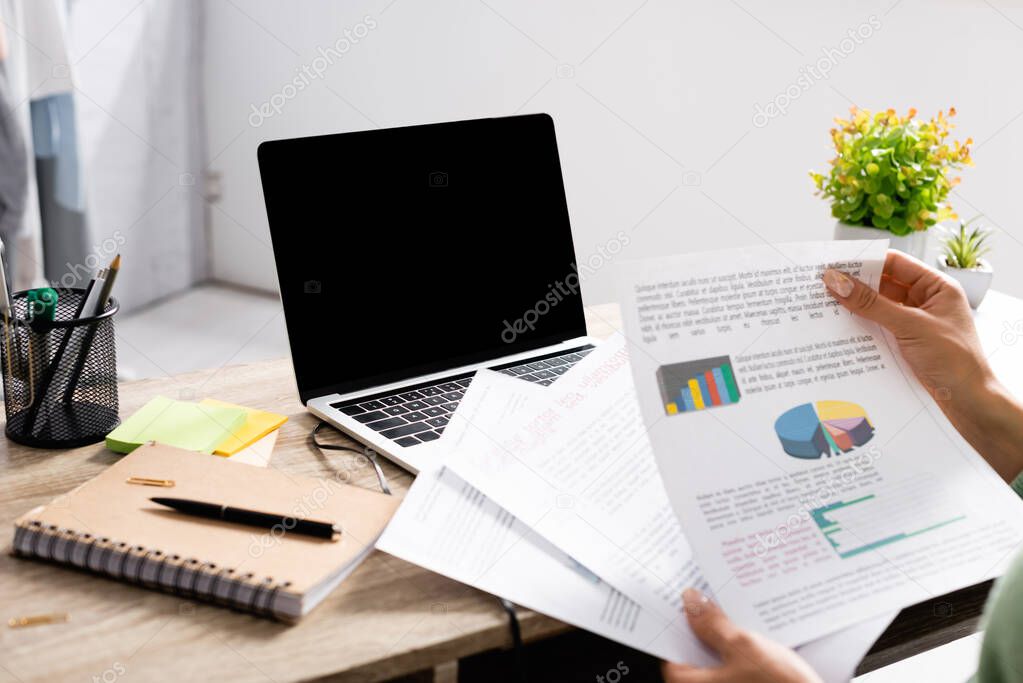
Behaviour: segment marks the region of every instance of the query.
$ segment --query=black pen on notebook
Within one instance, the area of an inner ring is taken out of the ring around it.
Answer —
[[[341,535],[341,527],[330,522],[301,519],[292,516],[256,511],[219,504],[172,497],[151,497],[151,501],[171,508],[184,514],[212,519],[219,519],[230,522],[269,529],[279,528],[284,532],[289,532],[331,540],[338,540]]]

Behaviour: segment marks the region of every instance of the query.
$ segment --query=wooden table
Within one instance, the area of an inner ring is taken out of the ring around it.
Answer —
[[[0,682],[92,680],[190,680],[289,681],[327,679],[331,681],[377,681],[437,667],[451,674],[449,663],[461,657],[511,645],[507,616],[494,597],[379,552],[374,552],[360,568],[298,625],[290,626],[51,565],[0,554],[0,615],[5,623],[10,616],[69,611],[71,622],[16,630],[0,624]],[[309,444],[308,435],[316,421],[299,403],[289,360],[283,359],[121,384],[121,415],[129,415],[156,394],[192,401],[209,396],[289,415],[275,448],[272,466],[300,474],[328,477],[347,469],[351,483],[377,488],[374,470],[352,454],[320,452]],[[10,548],[14,518],[95,476],[119,457],[99,444],[67,451],[34,450],[0,439],[0,547]],[[973,631],[986,586],[932,601],[950,605],[947,609],[929,604],[907,610],[861,667],[864,671]],[[522,608],[518,613],[524,640],[529,641],[565,632],[568,625]],[[589,307],[586,318],[592,336],[605,337],[621,325],[616,305]],[[411,483],[411,475],[384,461],[383,467],[392,489],[401,496]]]

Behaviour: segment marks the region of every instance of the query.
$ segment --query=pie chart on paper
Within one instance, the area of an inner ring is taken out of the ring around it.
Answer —
[[[824,457],[836,456],[868,443],[874,435],[874,429],[865,410],[857,404],[845,401],[826,400],[798,405],[788,410],[777,418],[774,427],[783,449],[790,456],[802,459],[817,459]]]

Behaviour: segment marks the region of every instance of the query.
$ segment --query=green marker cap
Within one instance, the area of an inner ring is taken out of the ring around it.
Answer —
[[[54,321],[56,308],[58,300],[58,294],[56,290],[52,288],[47,287],[29,290],[26,295],[28,320],[31,322],[36,320],[49,321]]]

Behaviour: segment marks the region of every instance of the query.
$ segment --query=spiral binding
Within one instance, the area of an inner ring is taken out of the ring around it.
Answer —
[[[277,582],[270,576],[257,581],[252,573],[235,577],[233,568],[219,568],[214,564],[125,543],[53,525],[46,525],[36,519],[16,523],[12,552],[18,555],[71,566],[94,573],[103,574],[138,585],[172,593],[180,597],[223,606],[276,619],[282,619],[272,608],[279,589],[289,586],[291,582]],[[252,596],[245,603],[239,599],[238,594],[243,584],[252,589]],[[224,580],[231,582],[226,597],[220,599],[216,593]],[[85,544],[85,558],[80,565],[74,561],[74,553]],[[107,567],[110,555],[120,555],[120,561],[114,570]],[[153,581],[146,580],[145,568],[157,565]],[[183,584],[182,573],[189,570],[194,573],[187,588]],[[202,577],[210,580],[207,589],[201,593],[197,588]],[[132,576],[125,570],[130,558],[136,562]],[[163,579],[167,569],[173,570],[172,579],[166,584]],[[64,542],[64,550],[60,558],[55,554]],[[98,552],[97,567],[93,567],[93,555]]]

